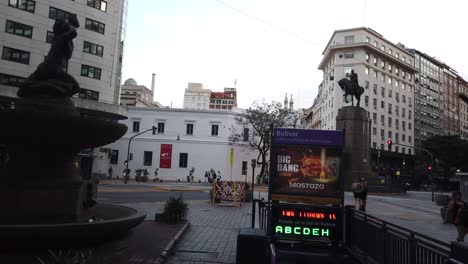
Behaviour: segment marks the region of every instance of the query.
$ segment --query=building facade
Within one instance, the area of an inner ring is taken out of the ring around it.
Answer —
[[[124,83],[121,87],[121,96],[120,100],[121,105],[127,106],[146,107],[150,107],[154,106],[153,99],[153,91],[149,89],[143,85],[138,85],[134,79],[130,78],[124,82]]]
[[[0,97],[5,98],[15,98],[17,88],[36,68],[47,56],[53,36],[52,27],[56,19],[62,18],[66,19],[72,14],[76,14],[80,25],[77,31],[78,35],[74,40],[74,50],[72,58],[68,61],[67,72],[77,80],[83,90],[75,96],[86,100],[99,101],[114,104],[119,104],[123,49],[127,8],[127,0],[106,1],[102,0],[78,0],[74,1],[52,0],[37,1],[29,0],[0,0],[0,50],[2,54],[0,66]]]
[[[419,70],[415,75],[415,87],[414,110],[415,126],[414,124],[415,147],[419,148],[423,148],[423,142],[432,136],[444,134],[443,123],[444,117],[443,104],[444,98],[443,85],[444,71],[445,65],[434,58],[424,53],[414,49],[409,51],[415,55],[415,67]]]
[[[236,88],[224,88],[224,92],[211,92],[210,99],[209,109],[222,110],[232,110],[232,109],[237,107],[237,93]]]
[[[460,119],[459,117],[460,122],[461,138],[468,140],[468,103],[463,100],[460,100],[460,108],[459,106]],[[459,93],[465,97],[465,98],[468,97],[468,82],[461,78],[459,78]]]
[[[315,128],[336,130],[336,117],[338,110],[348,104],[344,104],[343,92],[338,84],[339,80],[346,77],[353,70],[359,75],[359,84],[364,87],[364,92],[361,96],[360,106],[368,111],[371,119],[371,145],[373,149],[385,150],[397,153],[413,155],[414,133],[414,76],[417,71],[414,65],[414,55],[409,52],[400,44],[395,44],[386,39],[380,34],[369,28],[356,28],[335,31],[328,43],[323,53],[323,58],[318,68],[323,71],[323,79],[313,109],[320,112],[320,123],[315,122]],[[389,138],[394,144],[391,149],[387,149],[386,142]]]
[[[460,135],[460,121],[459,117],[460,113],[459,108],[460,104],[460,100],[458,95],[459,91],[459,76],[457,72],[453,69],[449,67],[445,67],[443,73],[443,92],[444,96],[443,109],[444,118],[443,121],[444,124],[443,129],[445,135]]]
[[[186,109],[192,109],[205,110],[209,109],[209,103],[211,91],[210,89],[203,89],[203,84],[199,83],[188,83],[188,87],[185,89],[184,98],[183,108]]]
[[[128,126],[128,132],[121,139],[103,148],[108,150],[110,158],[101,151],[94,163],[93,173],[106,174],[110,165],[113,169],[114,175],[122,175],[127,157],[127,153],[129,138],[155,126],[158,132],[154,134],[149,131],[133,139],[130,148],[132,158],[128,164],[133,178],[136,169],[147,169],[151,174],[150,178],[154,177],[154,171],[158,169],[158,178],[165,180],[178,180],[185,181],[190,169],[195,167],[194,180],[205,182],[204,172],[212,169],[221,173],[223,180],[230,180],[232,174],[232,180],[244,181],[246,176],[241,173],[242,167],[250,166],[250,161],[257,158],[257,152],[252,152],[239,144],[232,143],[228,140],[232,133],[232,129],[236,127],[235,118],[237,112],[233,111],[200,110],[165,108],[146,108],[128,107],[128,120],[120,121]],[[244,128],[238,128],[238,131],[245,131]],[[233,158],[231,170],[231,154]]]

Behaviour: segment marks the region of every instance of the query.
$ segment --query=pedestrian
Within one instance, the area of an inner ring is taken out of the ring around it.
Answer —
[[[459,241],[464,241],[464,238],[468,232],[468,223],[467,219],[468,209],[468,205],[462,200],[462,196],[461,192],[457,191],[452,194],[453,199],[449,202],[447,212],[443,223],[448,223],[451,219],[455,225],[458,233],[456,240]]]
[[[351,188],[353,193],[355,204],[355,208],[359,209],[360,201],[360,195],[362,191],[362,186],[358,180],[356,179],[358,178],[354,178],[353,182],[351,186]]]
[[[112,179],[113,170],[112,167],[109,167],[108,171],[109,175],[109,179]]]
[[[365,178],[361,178],[359,182],[362,186],[362,191],[359,198],[360,198],[360,205],[359,210],[363,211],[364,213],[366,210],[366,203],[368,191],[368,186],[367,182]]]

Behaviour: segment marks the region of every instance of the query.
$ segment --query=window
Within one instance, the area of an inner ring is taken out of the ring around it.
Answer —
[[[374,76],[372,77],[377,78],[378,73],[377,72],[376,70],[373,71],[374,75],[373,73]]]
[[[344,59],[349,59],[354,58],[354,54],[352,53],[344,53]]]
[[[249,128],[244,128],[243,135],[243,141],[249,141]]]
[[[385,88],[383,87],[381,87],[381,96],[384,97],[385,97]]]
[[[392,90],[389,89],[388,92],[388,97],[391,98],[392,96]]]
[[[215,124],[213,124],[211,128],[211,135],[214,136],[218,136],[218,131],[219,125]]]
[[[369,67],[365,67],[365,74],[368,75],[369,75]]]
[[[383,141],[384,137],[384,129],[381,129],[380,132],[381,138]]]
[[[377,99],[375,98],[373,98],[373,109],[377,109]]]
[[[405,141],[406,139],[406,135],[404,134],[402,134],[402,141]]]
[[[388,131],[388,138],[391,139],[392,137],[392,131]]]
[[[381,101],[381,108],[384,109],[385,107],[385,102],[383,101]]]
[[[382,73],[381,76],[381,80],[384,84],[385,82],[385,74]]]
[[[2,59],[5,60],[11,61],[24,64],[29,64],[30,52],[28,52],[16,49],[5,47],[3,49]]]
[[[99,80],[101,79],[101,69],[94,67],[86,65],[82,65],[81,72],[81,76],[83,76],[96,79]]]
[[[84,40],[83,48],[83,52],[88,53],[99,56],[103,57],[103,46],[92,43],[85,41]]]
[[[186,134],[189,135],[193,135],[193,126],[194,128],[193,124],[186,124]]]
[[[20,23],[8,20],[7,19],[6,24],[5,32],[24,37],[28,38],[32,38],[32,35],[33,27]]]
[[[345,36],[344,39],[344,44],[353,44],[354,42],[354,36]]]
[[[9,6],[32,13],[36,12],[35,11],[35,3],[37,2],[30,0],[9,0]]]
[[[139,132],[140,126],[140,122],[138,121],[133,121],[133,130],[131,131],[135,132]]]
[[[412,123],[408,123],[408,129],[411,130],[412,128]]]
[[[87,5],[89,6],[100,10],[106,12],[107,8],[107,3],[106,1],[98,0],[87,0]]]
[[[392,105],[390,102],[388,105],[388,114],[392,114]]]
[[[99,92],[94,91],[86,89],[81,88],[78,95],[79,98],[84,99],[98,101],[99,99]]]
[[[404,95],[402,95],[402,102],[405,103],[406,103],[406,96]]]
[[[180,153],[179,156],[179,167],[182,168],[187,168],[188,158],[188,153]]]
[[[373,84],[373,89],[375,96],[377,93],[377,84]]]
[[[368,107],[369,105],[369,97],[367,96],[365,96],[365,106]]]
[[[165,123],[163,122],[158,122],[158,124],[157,128],[158,128],[157,132],[160,134],[164,134],[165,128]]]
[[[368,37],[366,37],[366,43],[370,43],[370,38]]]
[[[408,119],[411,119],[412,117],[412,111],[410,110],[408,110]]]
[[[412,136],[408,136],[408,142],[411,143],[412,141]],[[411,154],[411,150],[410,148],[409,154]]]
[[[382,69],[385,69],[386,64],[385,61],[381,61],[381,65]]]
[[[396,105],[395,108],[395,113],[398,117],[399,115],[399,106]]]
[[[406,110],[405,108],[402,108],[402,116],[404,119]]]
[[[370,53],[366,53],[365,57],[367,62],[369,62],[370,55],[368,54]]]
[[[12,75],[8,75],[6,74],[0,73],[0,84],[4,85],[17,87],[24,82],[26,78],[16,76]]]
[[[110,158],[110,164],[118,164],[118,162],[119,150],[110,150],[109,154]]]
[[[392,65],[390,64],[388,64],[388,69],[391,74],[392,71]]]
[[[376,41],[374,41],[374,45],[373,43],[374,47],[378,47],[378,42]]]
[[[392,118],[390,117],[388,117],[388,127],[392,127]]]
[[[395,133],[395,139],[396,143],[399,143],[399,133]]]
[[[397,152],[398,154],[399,150],[399,146],[395,146],[395,152]],[[397,139],[396,142],[398,142]]]
[[[377,147],[377,143],[376,142],[372,142],[372,148],[376,149]]]
[[[46,43],[51,43],[54,36],[55,36],[53,32],[49,31],[47,31],[46,38]]]
[[[385,119],[384,115],[381,115],[380,118],[382,127],[383,126],[385,125]]]
[[[402,121],[402,130],[405,131],[406,129],[406,125],[405,121]]]
[[[392,84],[392,77],[388,77],[388,84]]]
[[[395,125],[396,129],[399,129],[399,120],[397,119],[395,119]]]
[[[373,123],[376,124],[377,124],[377,113],[373,113]]]
[[[88,18],[86,18],[85,23],[85,29],[86,29],[97,32],[101,34],[104,34],[105,30],[105,24],[99,22]]]
[[[377,134],[377,129],[378,128],[374,127],[372,129],[372,134],[376,136]]]
[[[388,52],[391,56],[393,52],[392,49],[388,49]]]
[[[367,81],[365,81],[365,89],[368,89],[369,87],[369,82]]]
[[[68,21],[70,17],[74,15],[74,14],[57,8],[51,7],[50,6],[49,13],[49,18],[57,20],[58,19],[60,19]]]
[[[152,166],[152,160],[153,152],[151,151],[144,151],[144,160],[143,165],[146,166]]]
[[[395,96],[396,102],[399,102],[399,93],[396,93]]]
[[[385,51],[385,46],[383,45],[381,45],[381,50],[384,51]]]
[[[378,58],[374,56],[373,62],[375,66],[377,66]]]

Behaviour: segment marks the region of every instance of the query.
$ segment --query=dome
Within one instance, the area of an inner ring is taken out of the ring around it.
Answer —
[[[132,78],[127,79],[124,83],[124,85],[137,85],[137,82]]]

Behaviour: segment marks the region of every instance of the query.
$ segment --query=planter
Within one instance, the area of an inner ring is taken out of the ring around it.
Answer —
[[[441,206],[447,206],[450,201],[450,197],[449,195],[439,194],[435,194],[435,199],[436,205]]]

